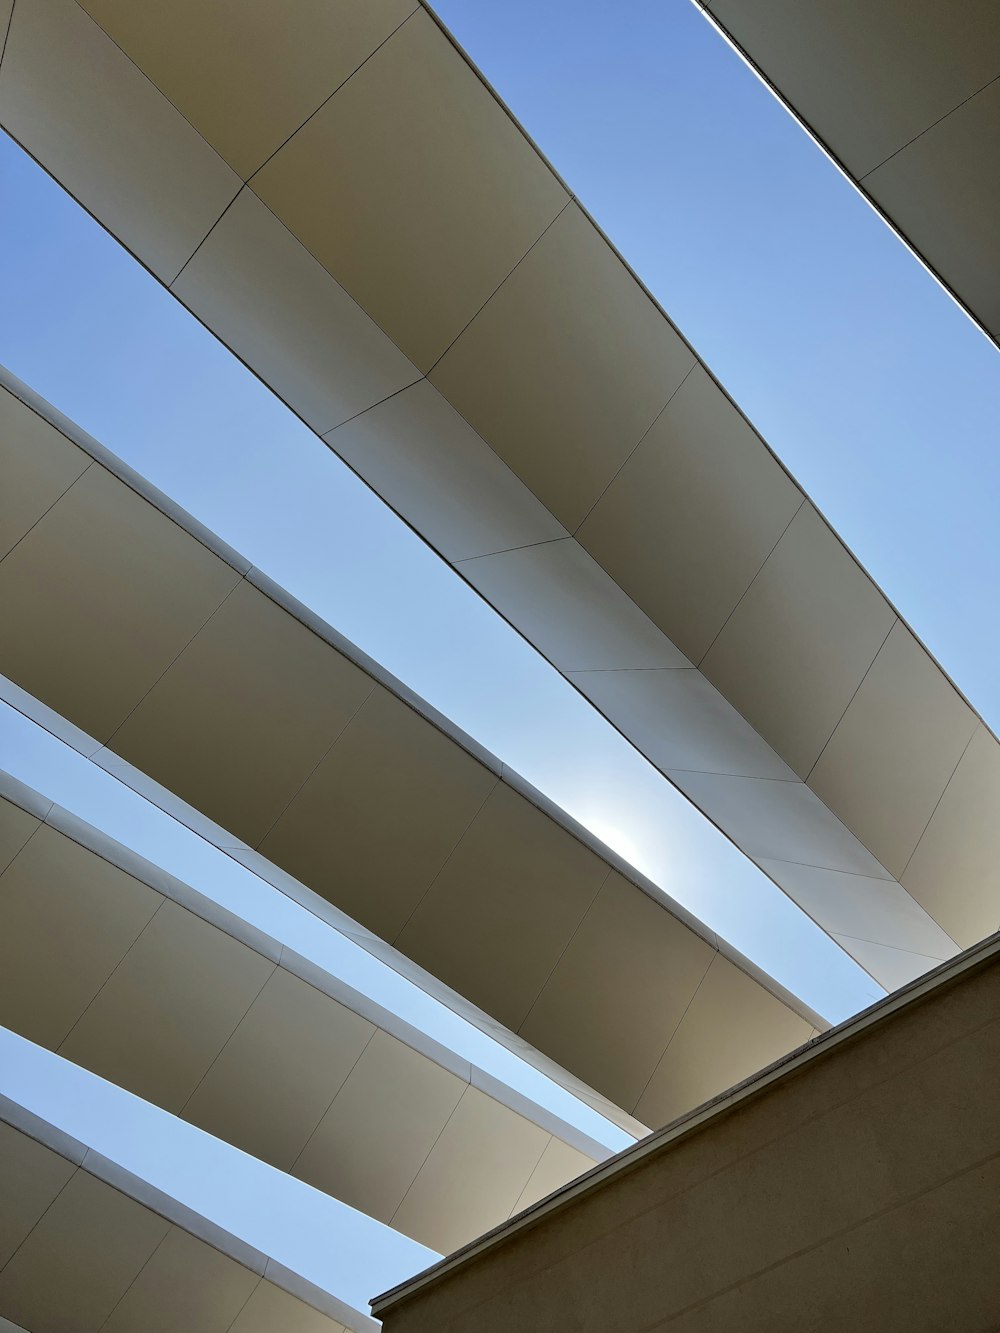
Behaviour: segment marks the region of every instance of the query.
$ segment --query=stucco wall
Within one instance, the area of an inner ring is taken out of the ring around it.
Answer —
[[[1000,966],[994,946],[973,965],[952,965],[935,985],[846,1037],[829,1033],[797,1067],[699,1125],[587,1189],[526,1229],[513,1229],[448,1272],[379,1312],[387,1333],[545,1333],[627,1333],[666,1328],[673,1333],[798,1333],[833,1330],[915,1333],[919,1330],[994,1330],[1000,1324]]]

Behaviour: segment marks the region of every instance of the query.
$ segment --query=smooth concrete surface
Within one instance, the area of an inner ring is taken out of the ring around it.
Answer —
[[[787,105],[993,340],[1000,341],[1000,274],[995,239],[1000,227],[1000,193],[995,166],[1000,130],[1000,14],[992,0],[967,0],[957,5],[941,0],[890,0],[873,6],[861,0],[822,0],[803,6],[792,0],[696,0]]]
[[[289,1273],[285,1280],[270,1259],[147,1185],[4,1099],[0,1110],[0,1328],[35,1333],[200,1333],[349,1333],[344,1324],[331,1313],[336,1300]],[[372,1321],[358,1311],[352,1328],[374,1328]]]
[[[146,0],[17,0],[0,72],[0,123],[76,196],[729,837],[885,985],[895,985],[995,929],[1000,913],[996,883],[983,869],[994,837],[978,792],[965,801],[973,767],[951,775],[979,719],[924,650],[898,616],[424,5],[398,0],[298,7],[294,26],[256,0],[234,22],[225,0],[165,6]],[[977,161],[992,142],[995,83],[932,126],[995,67],[996,9],[988,0],[967,4],[953,21],[935,0],[870,9],[848,0],[803,6],[780,0],[717,4],[717,18],[753,27],[805,72],[809,92],[871,139],[855,166],[914,204],[925,226],[951,225],[955,264],[974,267],[992,256],[994,173]],[[255,613],[242,589],[160,691],[137,706],[126,661],[116,702],[93,700],[94,733],[121,726],[118,743],[138,765],[210,677],[232,679],[232,658]],[[336,707],[313,737],[293,711],[287,744],[239,837],[294,841],[313,875],[337,875],[326,848],[290,832],[302,811],[287,779],[339,726]],[[391,903],[371,904],[378,930],[398,930],[418,902],[402,889]],[[191,597],[150,633],[151,654],[200,614]],[[13,559],[34,580],[50,547],[39,533]],[[828,894],[797,898],[801,866],[828,873]],[[940,162],[948,184],[919,192],[919,154]],[[885,881],[877,912],[869,912],[851,877]],[[843,95],[852,60],[869,70],[856,101]],[[894,695],[883,721],[872,676]],[[442,862],[432,834],[413,856]],[[870,766],[871,789],[855,790],[849,775]],[[919,136],[877,168],[900,134]],[[213,777],[188,763],[186,782]],[[1000,753],[987,731],[988,768]],[[963,802],[947,823],[934,812]],[[345,854],[363,865],[368,845]]]
[[[1000,1073],[1000,941],[995,936],[692,1115],[683,1118],[419,1277],[372,1302],[387,1333],[608,1333],[669,1329],[684,1333],[840,1333],[860,1329],[891,1333],[991,1332],[1000,1326],[1000,1295],[996,1262],[1000,1247]]]
[[[435,1249],[448,1253],[507,1217],[529,1195],[544,1155],[546,1182],[565,1169],[561,1184],[595,1164],[571,1133],[556,1143],[545,1116],[525,1114],[473,1085],[473,1069],[454,1056],[442,1063],[334,997],[317,985],[316,968],[303,978],[288,950],[233,919],[187,886],[135,864],[138,858],[55,807],[42,813],[30,793],[15,791],[20,803],[0,797],[0,1024]]]
[[[697,1053],[700,1075],[718,1092],[809,1036],[819,1021],[650,886],[641,885],[599,843],[383,673],[315,617],[310,617],[234,553],[211,547],[183,513],[163,499],[70,424],[49,425],[45,450],[37,450],[40,402],[0,389],[1,446],[26,500],[7,522],[14,546],[0,564],[0,614],[7,630],[0,648],[0,673],[93,738],[86,754],[142,772],[212,821],[222,844],[275,863],[485,1013],[630,1113],[668,1050],[683,1050],[696,1008],[689,1008],[713,959],[727,953],[760,1003],[734,1002],[725,1016],[733,1041]],[[582,1010],[570,999],[581,983],[560,961],[607,885],[635,909],[611,915],[588,946],[599,984]],[[661,1124],[674,1107],[645,1095],[644,1124]],[[660,949],[632,950],[634,914],[648,917],[644,932]],[[657,991],[660,1000],[651,1010],[628,1006],[622,996]],[[230,997],[236,1009],[256,983],[251,968]],[[590,1047],[616,1045],[616,1060],[593,1061]],[[71,485],[66,478],[89,457],[90,462]],[[44,482],[47,509],[35,518]],[[54,473],[49,454],[61,459],[64,472]]]

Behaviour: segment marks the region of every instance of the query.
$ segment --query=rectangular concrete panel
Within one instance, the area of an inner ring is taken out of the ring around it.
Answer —
[[[168,1222],[94,1177],[77,1171],[0,1274],[0,1310],[35,1333],[59,1333],[64,1329],[78,1333],[97,1333],[171,1228]]]
[[[808,786],[801,782],[676,770],[671,771],[672,780],[701,809],[711,813],[712,820],[756,862],[767,859],[787,860],[878,878],[891,878],[887,870]]]
[[[235,571],[103,468],[91,467],[0,563],[0,613],[4,626],[3,672],[100,742],[109,738],[240,580]],[[67,654],[72,658],[73,671],[65,670]]]
[[[381,1030],[375,1034],[291,1170],[293,1174],[321,1188],[335,1189],[339,1198],[373,1217],[389,1223],[468,1085],[455,1075],[435,1065]]]
[[[429,375],[432,381],[570,532],[581,522],[695,362],[692,353],[578,207],[571,203],[531,250]]]
[[[498,779],[403,702],[377,686],[260,844],[261,851],[385,940],[394,940],[495,786]]]
[[[869,974],[878,979],[887,991],[894,991],[935,968],[945,958],[952,956],[953,950],[940,950],[934,955],[928,955],[838,934],[832,932],[832,938],[849,952]]]
[[[420,1235],[437,1251],[447,1253],[506,1219],[540,1160],[551,1137],[542,1129],[472,1086],[466,1090],[393,1217],[393,1226],[407,1235]],[[450,1182],[452,1173],[459,1174],[471,1182],[463,1210],[447,1204],[452,1194]]]
[[[375,1031],[373,1024],[280,967],[274,971],[205,1076],[183,1108],[183,1117],[214,1135],[236,1142],[243,1150],[281,1169],[288,1169],[334,1099]]]
[[[115,752],[158,780],[230,832],[255,846],[297,793],[374,686],[364,673],[245,580],[171,665],[111,740]],[[180,751],[173,742],[181,729],[189,741]]]
[[[274,969],[274,964],[169,900],[161,908],[58,1050],[61,1055],[169,1110],[180,1111]]]
[[[805,1020],[788,1012],[777,998],[748,984],[745,974],[726,958],[716,954],[669,1041],[666,1050],[632,1112],[644,1123],[654,1126],[665,1125],[694,1106],[708,1100],[810,1039],[814,1031]]]
[[[296,0],[295,23],[289,23],[287,9],[262,0],[234,5],[185,0],[167,6],[123,0],[83,0],[83,6],[243,179],[250,175],[347,79],[415,8],[413,0],[338,0],[334,7],[322,0]]]
[[[428,381],[424,379],[326,435],[326,443],[373,487],[376,492],[449,560],[460,560],[567,536],[566,531],[516,475]]]
[[[512,1217],[562,1187],[565,1182],[577,1178],[597,1164],[593,1160],[570,1146],[553,1137],[548,1143],[511,1211]]]
[[[74,0],[33,0],[15,7],[0,73],[0,117],[8,131],[41,159],[66,188],[163,281],[171,281],[239,190],[240,178],[110,38],[101,31]]]
[[[38,817],[6,800],[0,800],[0,874],[6,869],[39,827],[40,821]]]
[[[976,716],[906,627],[897,622],[810,775],[809,786],[875,854],[890,873],[899,876],[913,852],[976,727]]]
[[[700,671],[692,668],[660,670],[620,670],[568,673],[569,678],[607,717],[613,717],[618,728],[663,772],[684,771],[725,774],[787,782],[796,780],[792,770]]]
[[[809,503],[800,508],[702,661],[702,671],[804,780],[808,775],[885,640],[896,618],[887,601]]]
[[[832,934],[908,950],[942,960],[949,958],[959,951],[959,945],[916,900],[896,881],[786,862],[762,861],[762,868],[815,920]],[[984,930],[977,935],[978,939],[991,932]]]
[[[104,1327],[104,1333],[132,1333],[140,1328],[145,1333],[171,1333],[180,1326],[194,1333],[226,1333],[259,1282],[259,1277],[234,1259],[207,1245],[189,1233],[173,1226],[115,1308]]]
[[[53,1049],[58,1047],[162,904],[163,897],[121,870],[47,826],[41,827],[0,878],[0,1022],[32,1040]]]
[[[576,541],[567,538],[462,562],[458,566],[464,577],[557,667],[564,672],[688,667],[689,662]]]
[[[397,947],[443,981],[513,1030],[518,1028],[610,871],[607,865],[505,784],[498,784],[395,941]]]
[[[270,1283],[260,1283],[231,1326],[229,1333],[326,1333],[348,1333],[347,1329]]]
[[[41,417],[10,394],[3,391],[0,395],[0,461],[4,482],[0,495],[0,559],[6,556],[44,514],[69,488],[92,462],[87,455]]]
[[[5,1266],[68,1182],[75,1169],[74,1164],[3,1123],[0,1127],[0,1176],[4,1182],[0,1194],[0,1266]]]
[[[578,529],[578,540],[692,662],[698,665],[802,502],[802,496],[759,437],[700,364],[693,369],[626,462]]]
[[[171,287],[181,300],[317,432],[327,431],[415,381],[419,374],[370,318],[249,188],[245,187]],[[256,317],[259,302],[265,301],[270,316],[265,322]]]
[[[861,0],[821,0],[806,7],[788,0],[710,0],[707,7],[776,82],[781,92],[834,150],[852,174],[860,178],[942,118],[996,76],[996,9],[990,0],[967,0],[955,11],[938,0],[909,0],[872,6]]]
[[[952,937],[964,948],[1000,928],[1000,772],[1000,749],[994,736],[981,723],[972,737],[900,878],[908,891],[933,917],[945,924]]]
[[[631,894],[621,876],[611,874],[565,950],[520,1029],[520,1034],[576,1071],[586,1082],[628,1110],[634,1107],[715,955],[711,947],[665,917],[651,899]]]
[[[455,59],[450,43],[422,9],[409,18],[354,76],[253,176],[252,188],[422,371],[430,367],[484,304],[567,200],[562,186],[471,69]]]

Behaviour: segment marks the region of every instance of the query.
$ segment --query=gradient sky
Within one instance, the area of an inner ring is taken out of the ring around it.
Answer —
[[[1000,355],[688,0],[507,0],[496,6],[441,0],[436,10],[581,200],[943,666],[995,730],[1000,730],[1000,619],[995,611],[1000,580]]]
[[[617,4],[515,0],[491,6],[446,0],[437,9],[541,147],[907,618],[989,721],[1000,716],[1000,691],[992,667],[997,633],[993,594],[1000,555],[993,533],[1000,469],[996,447],[1000,357],[686,0]],[[663,887],[830,1018],[844,1017],[874,997],[874,985],[785,898],[701,819],[531,650],[483,604],[171,298],[8,141],[0,139],[0,284],[0,360],[633,860]]]

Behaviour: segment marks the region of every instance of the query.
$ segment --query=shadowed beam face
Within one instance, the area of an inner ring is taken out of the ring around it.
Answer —
[[[822,0],[804,7],[786,0],[695,0],[976,322],[994,342],[1000,342],[1000,269],[993,240],[1000,229],[1000,192],[993,167],[1000,138],[1000,15],[991,0],[975,0],[958,8],[939,0],[871,7],[854,1]]]

